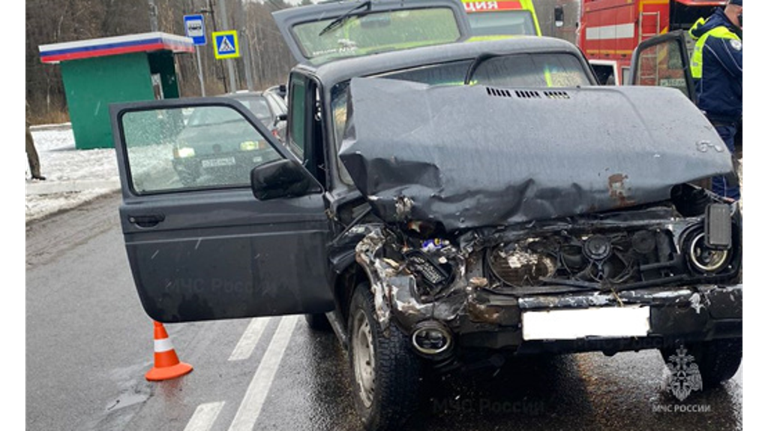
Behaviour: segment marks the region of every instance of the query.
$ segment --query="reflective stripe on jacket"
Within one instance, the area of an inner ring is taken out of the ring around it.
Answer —
[[[696,85],[695,100],[698,106],[710,119],[729,124],[737,123],[742,117],[742,78],[743,74],[742,65],[742,39],[740,30],[726,17],[723,11],[719,9],[707,21],[699,20],[691,29],[689,33],[696,43],[691,62],[691,73]]]

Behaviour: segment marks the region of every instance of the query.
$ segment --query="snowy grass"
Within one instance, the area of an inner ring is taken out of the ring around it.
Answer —
[[[50,181],[97,180],[118,180],[117,162],[114,149],[76,150],[74,138],[71,129],[64,128],[53,130],[32,131],[41,164],[42,174]]]
[[[38,220],[58,212],[74,208],[82,204],[93,200],[114,191],[110,189],[95,189],[76,192],[60,193],[40,195],[26,195],[26,222]]]
[[[76,150],[74,138],[70,126],[64,125],[52,125],[32,128],[32,134],[40,160],[42,175],[46,177],[46,181],[38,181],[27,178],[26,185],[26,222],[34,221],[63,210],[70,209],[103,195],[120,189],[116,158],[114,149]]]

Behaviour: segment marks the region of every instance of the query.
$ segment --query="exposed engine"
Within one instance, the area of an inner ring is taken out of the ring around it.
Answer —
[[[499,245],[486,250],[485,258],[486,272],[493,281],[490,285],[501,285],[507,288],[553,285],[560,285],[607,290],[615,288],[640,288],[652,283],[656,285],[696,279],[732,277],[735,273],[733,248],[722,248],[708,247],[704,238],[704,225],[693,225],[676,234],[672,225],[664,228],[627,230],[564,231]]]
[[[664,274],[655,269],[662,261],[670,264],[668,277],[677,264],[675,244],[670,232],[641,230],[634,233],[621,232],[611,233],[583,234],[563,232],[540,238],[528,239],[511,244],[503,244],[488,251],[486,257],[488,272],[506,287],[524,287],[563,283],[569,285],[598,286],[614,286],[662,278]]]
[[[741,230],[738,216],[734,217],[734,207],[710,201],[694,208],[688,201],[684,210],[692,215],[682,216],[681,205],[669,204],[609,213],[530,223],[510,228],[480,228],[449,235],[435,225],[427,222],[412,222],[398,228],[370,225],[357,234],[365,236],[356,246],[356,257],[373,282],[379,316],[382,322],[388,321],[391,313],[398,313],[400,319],[413,318],[414,322],[426,316],[447,322],[478,305],[471,299],[481,291],[522,299],[537,295],[596,293],[613,295],[630,290],[659,289],[728,282],[738,277],[741,269]]]

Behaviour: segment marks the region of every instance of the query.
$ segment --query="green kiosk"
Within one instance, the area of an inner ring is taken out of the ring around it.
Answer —
[[[44,45],[39,46],[42,63],[60,63],[68,107],[77,149],[112,148],[113,144],[109,114],[109,103],[139,101],[179,97],[174,54],[194,52],[194,46],[191,38],[158,32]]]

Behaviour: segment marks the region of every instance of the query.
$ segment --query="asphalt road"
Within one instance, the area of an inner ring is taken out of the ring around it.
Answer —
[[[114,195],[32,225],[27,230],[26,353],[26,414],[28,430],[293,430],[355,430],[360,428],[351,402],[350,379],[345,354],[333,334],[310,331],[301,317],[287,317],[166,325],[180,359],[195,366],[193,373],[173,381],[149,384],[143,376],[151,367],[153,355],[152,323],[142,310],[132,282],[117,217],[118,196]],[[691,395],[683,404],[660,389],[665,365],[655,350],[606,357],[601,354],[584,354],[516,361],[499,371],[460,378],[429,380],[417,414],[406,429],[475,431],[517,429],[536,430],[729,430],[742,428],[742,372],[719,388]]]

